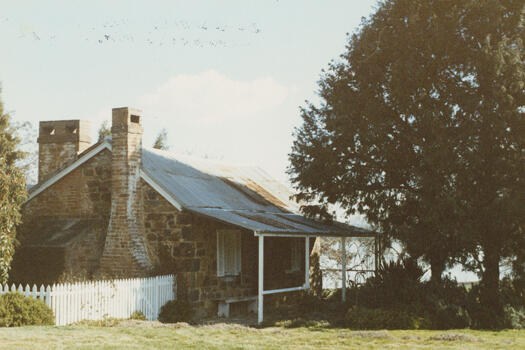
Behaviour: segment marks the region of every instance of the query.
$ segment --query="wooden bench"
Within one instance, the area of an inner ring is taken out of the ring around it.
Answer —
[[[234,303],[245,302],[250,302],[248,305],[248,311],[256,313],[257,311],[257,296],[253,296],[251,297],[243,297],[229,298],[218,300],[218,317],[224,317],[228,318],[230,315],[230,304]]]

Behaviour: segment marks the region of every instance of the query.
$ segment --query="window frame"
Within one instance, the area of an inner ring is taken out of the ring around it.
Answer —
[[[217,230],[217,277],[235,277],[241,275],[242,265],[242,238],[240,230],[228,229]],[[230,262],[226,261],[228,250],[233,256]],[[227,269],[227,264],[233,264]],[[225,246],[229,242],[231,246]]]

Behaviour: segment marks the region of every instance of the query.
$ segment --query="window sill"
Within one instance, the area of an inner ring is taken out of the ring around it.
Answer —
[[[225,282],[231,282],[236,281],[239,277],[240,275],[238,274],[236,275],[230,275],[218,276],[218,278]]]

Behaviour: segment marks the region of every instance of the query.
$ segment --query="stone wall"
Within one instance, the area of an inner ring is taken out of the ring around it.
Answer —
[[[110,170],[111,152],[107,150],[103,150],[32,199],[25,203],[22,209],[22,224],[18,229],[17,239],[22,243],[16,250],[11,274],[12,278],[20,282],[39,283],[52,283],[66,275],[90,277],[97,269],[108,225],[111,199],[111,174]],[[90,225],[83,231],[82,236],[57,246],[35,246],[35,241],[45,241],[48,237],[41,237],[41,232],[45,232],[46,226],[67,219],[89,219]]]
[[[111,152],[107,150],[103,150],[81,165],[35,197],[24,204],[22,211],[24,225],[30,225],[32,221],[47,217],[70,218],[80,217],[84,218],[91,217],[108,217],[109,213],[111,198]]]
[[[112,157],[111,166],[112,182],[111,191],[112,195],[110,220],[100,268],[102,274],[118,277],[122,276],[131,277],[147,276],[153,267],[144,235],[144,225],[140,170],[142,158],[142,137],[141,112],[125,107],[112,109]]]
[[[177,291],[179,298],[187,299],[194,303],[199,315],[216,315],[218,301],[227,298],[257,296],[258,260],[258,241],[253,232],[220,222],[207,217],[186,211],[180,212],[169,203],[157,192],[147,184],[142,182],[145,227],[148,244],[157,257],[155,272],[161,274],[176,274],[178,285]],[[289,258],[290,238],[265,238],[265,289],[301,286],[304,282],[304,262],[302,270],[292,273],[285,272],[290,268]],[[242,232],[242,264],[240,276],[225,278],[217,277],[217,239],[216,232],[221,229],[236,229]],[[313,248],[315,240],[311,239],[311,247]],[[301,255],[304,260],[304,248]],[[316,261],[311,259],[311,264]]]
[[[91,141],[89,136],[90,132],[89,122],[80,120],[62,120],[60,121],[46,121],[40,122],[38,143],[39,143],[38,181],[40,182],[46,178],[56,170],[76,159],[77,154],[89,147]]]
[[[179,298],[187,299],[193,302],[200,314],[206,312],[210,314],[216,313],[216,301],[228,297],[255,295],[255,282],[257,270],[253,260],[244,258],[257,254],[253,239],[253,233],[244,230],[242,235],[243,275],[233,279],[217,278],[216,251],[216,230],[221,229],[235,229],[235,227],[186,211],[180,212],[169,203],[147,184],[142,182],[143,191],[145,227],[148,244],[152,249],[157,257],[155,272],[160,274],[173,273],[177,275],[177,292]]]

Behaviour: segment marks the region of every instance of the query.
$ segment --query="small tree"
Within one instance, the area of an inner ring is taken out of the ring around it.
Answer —
[[[169,147],[167,141],[167,131],[164,127],[159,133],[157,136],[153,145],[153,148],[163,150],[169,150]]]
[[[21,219],[20,209],[26,197],[26,191],[24,175],[22,171],[15,166],[16,161],[23,157],[23,153],[17,149],[19,142],[18,138],[14,136],[14,131],[10,123],[10,116],[6,113],[4,113],[2,101],[0,99],[0,283],[6,283],[8,278],[8,274],[14,253],[14,248],[16,239],[16,226],[20,223]]]
[[[11,128],[16,131],[15,135],[20,141],[16,148],[24,153],[24,157],[17,160],[16,165],[24,174],[27,184],[36,184],[38,181],[38,155],[37,130],[31,122],[27,121],[23,122],[14,122]]]
[[[98,142],[100,142],[104,140],[107,136],[111,136],[111,129],[107,120],[104,120],[100,127],[98,131]]]

